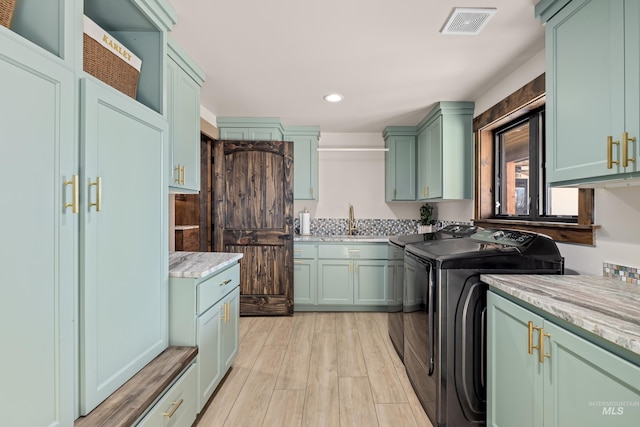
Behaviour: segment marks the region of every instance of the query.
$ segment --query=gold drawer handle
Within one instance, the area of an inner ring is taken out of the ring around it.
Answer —
[[[358,253],[361,251],[358,249],[348,249],[348,252]]]
[[[304,262],[302,261],[294,260],[294,264],[304,264]]]
[[[77,214],[79,211],[79,206],[78,175],[73,175],[71,180],[65,180],[63,185],[72,185],[72,202],[64,204],[65,209],[71,207],[72,209],[72,213]]]
[[[293,252],[300,253],[303,251],[300,249],[294,249]]]
[[[168,412],[163,412],[162,415],[168,419],[171,419],[172,417],[178,409],[182,404],[184,400],[185,399],[180,399],[180,400],[176,402],[172,402],[172,409]]]
[[[228,284],[233,280],[229,279],[227,280],[226,280],[221,283],[220,282],[220,286],[224,286]]]
[[[628,144],[636,141],[636,137],[629,137],[627,132],[623,132],[622,139],[622,165],[624,168],[628,167],[628,162],[635,162],[635,157],[629,157],[629,153]]]
[[[614,164],[618,164],[619,162],[613,160],[613,145],[619,145],[619,141],[613,141],[613,140],[612,136],[607,136],[607,169],[612,169],[613,165]]]
[[[89,186],[95,186],[96,188],[96,202],[94,203],[89,203],[89,207],[94,207],[96,208],[96,212],[100,212],[101,210],[101,201],[102,185],[102,181],[101,177],[97,177],[95,182],[89,182]]]
[[[544,328],[540,328],[539,340],[539,344],[538,348],[539,352],[539,363],[544,363],[544,359],[545,357],[550,358],[552,354],[546,353],[544,351],[544,341],[545,337],[551,337],[551,333],[546,333],[544,332]]]

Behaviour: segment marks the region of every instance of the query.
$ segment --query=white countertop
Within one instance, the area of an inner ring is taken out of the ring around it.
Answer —
[[[169,253],[169,277],[180,278],[202,278],[214,273],[238,261],[243,257],[242,253],[204,252],[193,252],[178,251]]]
[[[481,279],[491,287],[517,298],[570,323],[635,353],[640,355],[640,286],[626,283],[602,276],[562,275],[481,275]]]
[[[297,233],[294,237],[294,242],[338,242],[336,243],[344,242],[355,243],[359,242],[366,243],[386,243],[390,240],[388,236],[359,235],[298,235]]]

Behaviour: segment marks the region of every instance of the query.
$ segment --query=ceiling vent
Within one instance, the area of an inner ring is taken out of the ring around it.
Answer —
[[[448,20],[441,31],[442,34],[471,35],[477,35],[495,13],[498,10],[494,8],[454,8]]]

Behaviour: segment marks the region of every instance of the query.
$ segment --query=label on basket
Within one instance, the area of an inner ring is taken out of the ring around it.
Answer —
[[[83,18],[83,29],[85,34],[97,41],[103,46],[118,56],[133,67],[139,72],[140,72],[142,61],[129,50],[93,21],[85,15]]]

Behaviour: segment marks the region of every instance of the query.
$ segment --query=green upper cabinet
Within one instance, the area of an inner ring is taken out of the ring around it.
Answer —
[[[255,140],[270,141],[283,141],[284,127],[279,118],[262,118],[240,117],[217,117],[217,126],[219,130],[221,140],[238,140],[251,141]]]
[[[473,170],[472,160],[473,156],[472,129],[474,102],[439,102],[434,108],[417,126],[417,200],[451,200],[468,199],[472,197]]]
[[[546,129],[546,166],[547,182],[558,185],[570,185],[624,178],[638,175],[638,141],[640,129],[640,9],[638,0],[574,0],[568,3],[564,1],[542,1],[536,7],[536,13],[546,24],[547,86]]]
[[[490,291],[487,300],[488,319],[487,328],[487,426],[582,426],[587,427],[636,425],[640,417],[640,367],[543,317],[535,314],[525,308]]]
[[[187,54],[170,36],[168,42],[167,77],[167,115],[170,131],[169,150],[171,170],[172,170],[169,185],[172,191],[179,192],[198,192],[200,188],[200,90],[205,78],[204,72],[191,60]]]
[[[320,133],[320,128],[315,126],[286,126],[284,133],[284,140],[294,142],[294,200],[318,200],[319,191],[318,190],[318,144]]]
[[[416,200],[416,130],[415,126],[389,126],[384,129],[383,134],[385,142],[385,146],[388,150],[385,154],[385,202],[400,201],[412,201]]]

